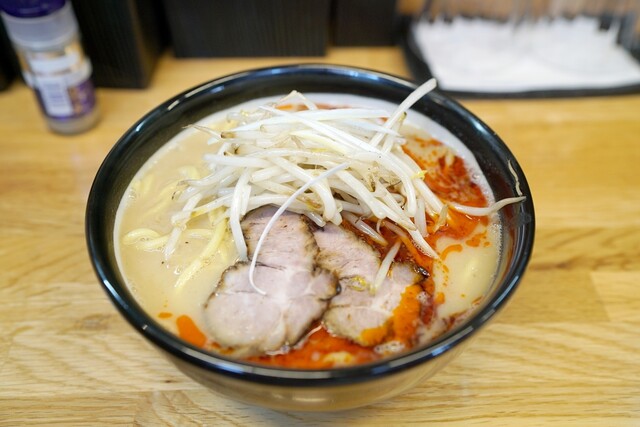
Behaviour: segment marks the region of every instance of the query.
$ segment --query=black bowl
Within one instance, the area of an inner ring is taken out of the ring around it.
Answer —
[[[504,225],[501,257],[497,274],[489,295],[482,306],[462,324],[430,344],[395,357],[367,365],[327,370],[294,370],[255,365],[208,353],[183,341],[162,327],[140,307],[126,286],[116,261],[113,242],[114,220],[122,195],[137,171],[150,156],[183,128],[215,112],[255,98],[285,94],[291,91],[355,94],[399,103],[417,86],[400,78],[372,71],[338,66],[312,65],[297,65],[254,70],[216,79],[178,95],[153,110],[131,127],[115,145],[99,169],[89,196],[86,215],[86,235],[93,266],[109,297],[131,325],[156,346],[187,375],[216,391],[235,399],[276,409],[297,410],[335,410],[356,407],[389,398],[407,390],[429,377],[449,362],[479,329],[490,321],[515,290],[530,258],[534,237],[534,211],[530,191],[524,175],[513,155],[497,135],[476,117],[453,100],[434,90],[411,108],[424,114],[456,135],[474,154],[497,199],[515,196],[516,176],[521,190],[527,197],[524,202],[507,206],[500,211]]]

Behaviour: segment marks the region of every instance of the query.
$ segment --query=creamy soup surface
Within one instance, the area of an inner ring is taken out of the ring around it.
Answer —
[[[232,235],[227,231],[215,253],[195,265],[195,261],[208,245],[213,228],[209,216],[203,215],[189,222],[172,255],[166,260],[162,244],[154,241],[172,233],[172,215],[184,208],[184,202],[175,197],[183,180],[201,178],[210,174],[204,155],[213,151],[216,146],[209,143],[210,134],[194,128],[188,128],[178,134],[145,163],[126,190],[117,214],[115,233],[117,259],[127,284],[140,305],[155,319],[169,330],[212,351],[218,348],[210,340],[203,308],[216,287],[223,272],[238,261],[238,256]],[[496,213],[480,220],[472,217],[471,227],[461,237],[451,233],[434,236],[429,241],[441,258],[430,265],[431,293],[429,300],[435,311],[429,323],[420,325],[417,342],[426,342],[444,332],[476,307],[488,292],[497,267],[500,250],[501,232]],[[425,116],[409,111],[401,132],[407,140],[406,150],[426,165],[442,163],[445,157],[462,159],[468,177],[477,188],[486,205],[494,202],[493,196],[473,156],[463,144],[448,131]],[[393,111],[396,106],[387,102],[354,96],[319,94],[304,94],[316,103],[329,106],[362,106]],[[223,110],[202,120],[197,124],[221,131],[231,126],[225,119],[228,112]],[[233,108],[234,111],[251,110],[277,98],[256,100]],[[129,234],[136,229],[149,233],[137,239]],[[188,280],[184,280],[184,272],[189,271]],[[470,216],[458,215],[466,221]],[[424,143],[434,140],[439,142],[435,144]],[[193,333],[200,338],[194,341]],[[155,248],[150,251],[146,244]]]

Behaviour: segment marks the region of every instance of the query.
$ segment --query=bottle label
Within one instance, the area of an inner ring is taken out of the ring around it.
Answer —
[[[82,61],[82,59],[77,51],[72,51],[63,55],[47,57],[31,57],[29,60],[29,69],[35,74],[48,75],[67,72],[66,71],[71,69]]]
[[[84,81],[70,86],[66,78],[62,76],[34,76],[35,83],[34,88],[40,103],[47,115],[53,118],[62,119],[79,117],[92,111],[96,103],[94,89],[91,80],[87,77]]]
[[[56,119],[71,119],[80,117],[89,113],[96,107],[96,101],[94,88],[90,78],[91,74],[91,64],[82,54],[79,42],[75,41],[59,51],[38,52],[22,50],[20,56],[23,63],[23,74],[28,85],[32,87],[35,91],[41,107],[47,116]]]

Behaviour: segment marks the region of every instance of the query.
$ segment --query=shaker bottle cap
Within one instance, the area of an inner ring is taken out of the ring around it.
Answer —
[[[35,18],[49,15],[62,8],[65,4],[66,0],[0,0],[0,9],[9,15],[20,18]]]
[[[44,50],[58,48],[68,43],[75,37],[77,30],[77,23],[70,3],[63,0],[0,0],[1,13],[8,35],[12,42],[25,49]]]

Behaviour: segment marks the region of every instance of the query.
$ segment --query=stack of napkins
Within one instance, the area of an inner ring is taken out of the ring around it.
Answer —
[[[433,22],[419,21],[412,26],[413,37],[420,54],[443,90],[482,93],[501,93],[539,91],[608,89],[640,85],[640,63],[617,42],[619,25],[612,25],[606,29],[600,28],[600,22],[598,18],[581,16],[573,19],[545,19],[532,23],[524,22],[517,24],[459,17],[450,22],[439,20]]]

